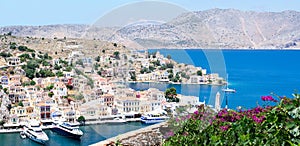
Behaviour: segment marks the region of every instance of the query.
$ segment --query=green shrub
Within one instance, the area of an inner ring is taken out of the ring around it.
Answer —
[[[224,109],[217,113],[216,113],[208,107],[200,106],[199,109],[192,114],[174,119],[172,119],[170,126],[172,130],[165,135],[166,140],[164,141],[164,145],[300,145],[300,101],[299,94],[294,94],[294,98],[281,97],[279,102],[271,96],[262,96],[262,100],[267,103],[264,107],[259,106],[255,108],[246,110],[239,110],[239,111]],[[269,103],[277,103],[277,106],[270,106]]]

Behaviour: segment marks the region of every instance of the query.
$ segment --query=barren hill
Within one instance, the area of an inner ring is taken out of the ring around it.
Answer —
[[[51,38],[58,37],[97,39],[122,43],[126,46],[145,48],[264,48],[268,49],[277,48],[299,48],[300,44],[300,13],[295,11],[271,12],[264,12],[242,11],[231,9],[212,9],[210,10],[186,13],[181,15],[169,22],[160,24],[137,24],[124,27],[115,28],[99,28],[95,26],[81,25],[58,25],[36,26],[12,26],[0,28],[0,34],[11,32],[14,35],[24,36],[45,37]]]

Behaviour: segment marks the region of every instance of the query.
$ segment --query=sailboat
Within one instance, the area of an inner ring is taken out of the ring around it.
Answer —
[[[227,110],[228,106],[228,97],[227,97],[229,93],[235,93],[236,91],[237,90],[228,88],[228,73],[227,76],[227,81],[226,88],[221,90],[224,92],[225,92],[226,97],[225,95],[226,99],[226,105],[225,107]]]
[[[229,83],[228,79],[229,79],[227,74],[227,81],[226,88],[221,90],[226,93],[235,93],[237,91],[234,89],[230,89],[228,86],[228,81]]]

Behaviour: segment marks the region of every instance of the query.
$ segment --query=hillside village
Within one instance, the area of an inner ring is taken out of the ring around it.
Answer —
[[[81,115],[88,121],[95,121],[101,119],[110,119],[117,115],[132,115],[141,114],[163,108],[168,104],[164,92],[153,88],[143,91],[135,91],[121,84],[127,82],[131,83],[140,82],[160,82],[178,84],[207,84],[222,85],[226,82],[216,74],[208,74],[205,69],[189,65],[176,63],[170,56],[165,57],[158,52],[140,52],[115,43],[106,42],[102,42],[98,40],[85,40],[81,39],[55,38],[51,39],[47,38],[18,37],[12,36],[8,33],[0,36],[0,57],[0,102],[1,106],[0,111],[0,118],[1,124],[7,126],[20,123],[30,119],[37,119],[46,122],[54,116],[62,117],[70,121],[77,120]],[[178,95],[179,100],[178,105],[183,106],[199,104],[199,97]]]

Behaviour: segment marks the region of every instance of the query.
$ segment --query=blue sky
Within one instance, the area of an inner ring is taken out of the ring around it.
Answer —
[[[74,0],[47,0],[49,1],[41,0],[0,0],[0,6],[1,10],[0,19],[0,26],[21,25],[37,25],[60,24],[89,24],[93,23],[100,17],[108,13],[112,10],[125,5],[136,2],[140,2],[141,1],[123,0],[88,0],[84,1]],[[270,11],[274,12],[286,10],[293,10],[300,11],[300,0],[163,0],[163,2],[169,2],[177,5],[191,11],[201,10],[205,10],[213,8],[231,8],[243,10],[264,11]]]

